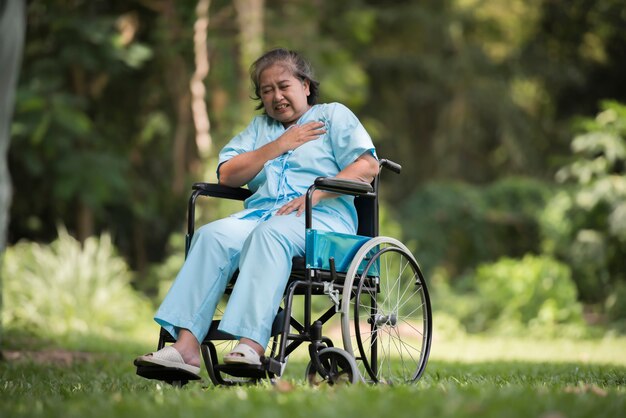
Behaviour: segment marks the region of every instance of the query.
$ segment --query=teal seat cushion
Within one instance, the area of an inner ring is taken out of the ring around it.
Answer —
[[[308,229],[306,232],[306,251],[305,260],[307,268],[316,269],[330,270],[330,264],[329,260],[332,256],[335,261],[335,267],[337,272],[345,273],[348,269],[354,257],[363,244],[370,240],[371,237]],[[361,272],[365,265],[361,265],[358,272]]]

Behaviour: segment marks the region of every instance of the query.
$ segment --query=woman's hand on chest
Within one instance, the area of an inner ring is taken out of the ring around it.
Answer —
[[[283,152],[294,150],[302,145],[319,138],[326,133],[326,130],[323,122],[313,121],[300,125],[293,125],[287,129],[284,133],[275,140]]]

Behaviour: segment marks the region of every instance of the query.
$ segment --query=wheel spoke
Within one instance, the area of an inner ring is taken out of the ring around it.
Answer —
[[[402,295],[398,297],[398,303],[402,300],[403,300],[407,292],[411,286],[409,285],[410,286],[406,286],[404,290]],[[414,273],[410,281],[411,285],[413,283],[413,279],[416,277],[416,273]],[[396,308],[399,311],[401,307],[400,305],[397,305]],[[406,302],[404,302],[402,306],[403,306]],[[410,300],[408,299],[408,297],[406,301]],[[410,296],[413,294],[409,295]]]
[[[423,304],[424,303],[422,303],[412,311],[404,316],[408,316],[407,317],[412,315],[413,313],[422,308]],[[420,295],[421,293],[421,286],[420,289],[415,290],[410,296],[416,295]],[[407,299],[398,309],[398,311],[406,305],[410,300],[411,299]]]
[[[424,332],[415,327],[414,325],[409,322],[405,320],[402,320],[402,322],[408,326],[416,332],[419,336],[424,337]]]
[[[399,337],[393,337],[393,336],[391,337],[397,339],[402,346],[410,348],[414,351],[418,353],[421,353],[421,350],[413,346],[406,341],[406,340]],[[410,353],[410,350],[407,350],[408,353]]]

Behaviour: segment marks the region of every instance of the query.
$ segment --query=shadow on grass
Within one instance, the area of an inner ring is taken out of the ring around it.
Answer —
[[[546,388],[589,384],[604,387],[618,387],[626,384],[626,367],[609,364],[586,363],[580,362],[559,362],[499,361],[474,363],[441,361],[431,361],[420,384],[424,385],[451,384],[460,386],[485,384],[498,386],[521,385],[519,386],[529,385]]]
[[[136,356],[155,349],[156,343],[151,345],[127,338],[120,338],[89,334],[80,335],[78,334],[60,337],[51,337],[24,330],[8,329],[3,332],[0,348],[5,361],[29,361],[42,364],[47,363],[65,365],[78,361],[84,361],[99,358],[112,358]]]

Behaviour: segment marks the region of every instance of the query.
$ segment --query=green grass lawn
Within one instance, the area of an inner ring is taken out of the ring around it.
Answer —
[[[146,343],[118,343],[96,340],[67,342],[62,345],[72,351],[51,351],[51,345],[39,340],[27,339],[10,333],[4,335],[3,350],[7,359],[0,363],[0,417],[192,417],[196,416],[261,417],[467,417],[621,417],[626,413],[626,338],[581,341],[559,340],[538,341],[506,338],[468,337],[452,341],[435,341],[431,359],[423,379],[413,386],[369,386],[364,384],[347,387],[308,387],[302,377],[307,362],[303,354],[289,362],[283,384],[274,386],[268,383],[252,387],[219,388],[211,386],[207,377],[204,383],[193,383],[179,389],[135,376],[132,361],[134,356],[152,348]]]

